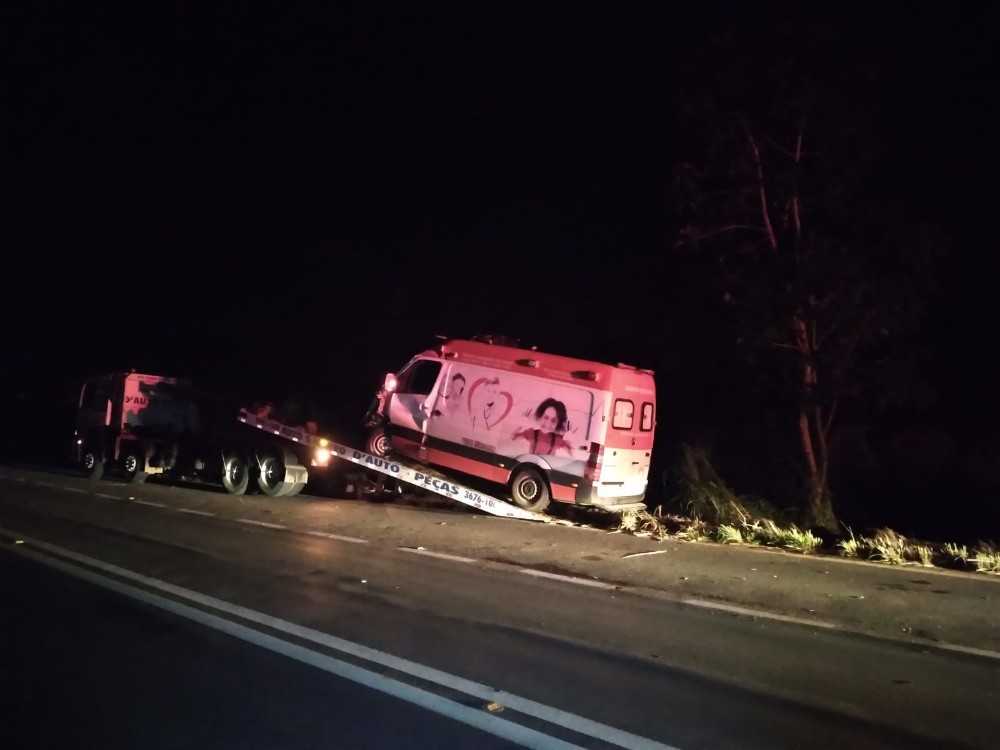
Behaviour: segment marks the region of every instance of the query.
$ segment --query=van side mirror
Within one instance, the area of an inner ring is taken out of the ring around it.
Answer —
[[[384,379],[383,388],[387,393],[391,393],[395,391],[398,384],[398,380],[395,374],[390,372],[386,374]]]

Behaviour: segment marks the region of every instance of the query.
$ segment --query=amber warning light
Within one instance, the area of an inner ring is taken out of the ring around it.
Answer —
[[[329,441],[324,438],[320,439],[318,447],[314,451],[312,461],[312,466],[324,467],[329,464],[331,457],[331,453],[329,447]]]

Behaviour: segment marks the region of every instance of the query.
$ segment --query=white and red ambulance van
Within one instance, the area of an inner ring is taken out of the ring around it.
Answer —
[[[622,364],[612,365],[525,349],[498,337],[468,340],[452,339],[414,356],[400,371],[388,374],[365,419],[368,451],[378,456],[391,453],[507,488],[514,503],[527,510],[542,511],[552,501],[617,511],[644,506],[656,421],[656,397],[653,371]]]

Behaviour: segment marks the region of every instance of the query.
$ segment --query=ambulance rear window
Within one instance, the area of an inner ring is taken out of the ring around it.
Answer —
[[[649,402],[644,402],[642,405],[640,429],[642,431],[651,431],[654,426],[653,416],[654,412],[653,404]]]
[[[623,399],[616,399],[614,403],[614,410],[613,414],[612,427],[616,429],[632,429],[634,406],[631,400]]]

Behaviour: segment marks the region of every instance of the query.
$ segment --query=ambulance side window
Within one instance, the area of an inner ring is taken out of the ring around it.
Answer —
[[[442,366],[442,362],[431,360],[419,360],[400,374],[397,390],[400,394],[428,395],[436,382]]]

